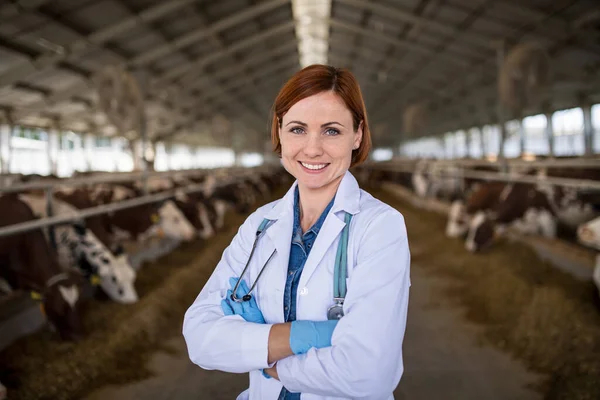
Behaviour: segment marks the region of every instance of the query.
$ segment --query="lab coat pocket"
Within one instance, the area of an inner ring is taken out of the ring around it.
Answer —
[[[257,303],[262,313],[266,323],[272,324],[285,322],[283,320],[283,292],[278,289],[261,288],[263,289],[258,290]]]

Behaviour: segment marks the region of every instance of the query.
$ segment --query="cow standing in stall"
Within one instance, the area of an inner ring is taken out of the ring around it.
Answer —
[[[125,304],[134,303],[139,299],[134,285],[135,277],[135,272],[128,262],[126,256],[115,257],[111,252],[85,225],[84,221],[78,221],[62,225],[56,225],[51,229],[54,233],[55,242],[59,263],[65,271],[74,268],[79,268],[87,278],[94,282],[97,277],[100,288],[113,300]],[[37,217],[48,217],[47,203],[45,197],[21,194],[18,198],[27,203]],[[52,214],[56,216],[78,216],[78,210],[66,203],[59,200],[54,200]]]
[[[472,252],[478,251],[489,246],[497,235],[503,233],[506,228],[510,226],[525,234],[540,234],[546,237],[556,237],[557,218],[546,194],[536,189],[534,185],[521,183],[506,184],[495,203],[488,211],[478,211],[471,220],[465,244],[466,249]]]
[[[41,230],[34,230],[0,238],[0,274],[13,288],[29,291],[40,301],[49,322],[65,340],[76,340],[83,336],[83,327],[81,317],[81,304],[80,287],[81,281],[75,273],[63,271],[59,266],[56,253],[47,242]],[[0,220],[0,226],[7,226],[35,220],[36,216],[28,205],[15,194],[0,196],[0,209],[2,213]]]
[[[594,249],[598,250],[592,278],[600,296],[600,217],[598,217],[593,220],[580,225],[577,230],[578,240],[583,244]]]
[[[193,227],[173,202],[168,200],[163,202],[152,204],[145,204],[113,212],[109,216],[112,230],[116,236],[117,240],[132,239],[141,243],[153,236],[166,236],[174,239],[188,241],[193,239],[195,235]],[[133,199],[142,195],[137,190],[121,185],[100,184],[91,189],[91,200],[95,206]]]
[[[588,168],[541,168],[537,173],[538,178],[543,181],[537,184],[537,188],[546,194],[555,212],[562,227],[570,234],[575,234],[578,226],[595,218],[600,216],[600,193],[597,191],[590,191],[569,187],[555,186],[544,183],[543,180],[548,177],[579,179],[596,181],[600,181],[600,169]]]
[[[477,213],[489,211],[499,200],[503,202],[503,198],[509,193],[505,190],[507,184],[499,182],[489,182],[487,183],[477,183],[477,188],[463,200],[455,200],[450,207],[446,229],[446,236],[453,238],[461,237],[467,234],[472,219]]]

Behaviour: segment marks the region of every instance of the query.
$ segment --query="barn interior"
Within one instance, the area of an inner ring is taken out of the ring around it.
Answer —
[[[273,103],[282,86],[298,71],[315,63],[349,69],[360,83],[373,144],[366,161],[350,170],[362,189],[403,213],[411,252],[411,288],[406,333],[397,335],[404,341],[404,373],[393,393],[396,399],[600,399],[600,15],[600,4],[591,0],[0,0],[0,399],[188,399],[231,399],[249,387],[247,375],[204,370],[190,361],[181,332],[184,312],[196,298],[242,223],[256,208],[283,196],[295,180],[274,152],[270,133]],[[60,270],[60,279],[75,279],[84,330],[78,332],[56,326],[44,289],[44,276]],[[53,248],[57,255],[41,256],[44,248]],[[83,243],[93,243],[95,251],[85,251]]]

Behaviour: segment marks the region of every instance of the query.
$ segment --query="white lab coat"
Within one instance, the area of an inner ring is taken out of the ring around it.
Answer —
[[[297,297],[297,320],[327,320],[326,311],[333,303],[333,278],[334,260],[341,232],[345,225],[343,210],[353,214],[349,233],[347,293],[344,305],[345,316],[340,320],[333,334],[331,348],[311,349],[304,355],[292,356],[277,362],[277,370],[280,380],[264,378],[260,370],[269,367],[267,360],[269,331],[273,323],[284,323],[283,298],[291,244],[295,182],[283,198],[259,208],[245,221],[197,298],[185,314],[183,331],[191,361],[205,369],[237,373],[250,373],[250,386],[237,399],[276,400],[283,384],[289,391],[302,393],[302,399],[391,399],[403,372],[402,345],[406,322],[410,281],[410,256],[404,219],[399,212],[360,189],[352,173],[346,172],[339,187],[332,209],[326,218],[302,271]],[[275,221],[260,240],[244,279],[250,287],[268,257],[276,250],[253,292],[267,324],[247,323],[240,315],[224,316],[220,304],[230,286],[229,277],[239,277],[249,256],[257,229],[264,217]]]

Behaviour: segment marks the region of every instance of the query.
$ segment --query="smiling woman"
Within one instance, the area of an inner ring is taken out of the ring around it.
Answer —
[[[360,189],[356,180],[348,170],[366,159],[372,145],[364,102],[357,80],[349,71],[324,65],[312,65],[296,73],[282,88],[274,103],[271,134],[274,150],[281,158],[285,169],[297,179],[283,198],[259,208],[243,224],[196,300],[186,313],[183,330],[191,360],[202,368],[250,374],[250,387],[237,399],[317,399],[366,398],[391,399],[403,372],[402,345],[406,322],[410,276],[410,256],[404,219],[399,212]]]

